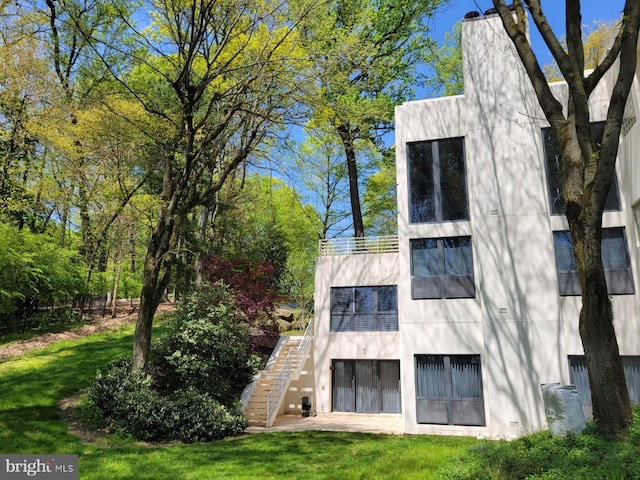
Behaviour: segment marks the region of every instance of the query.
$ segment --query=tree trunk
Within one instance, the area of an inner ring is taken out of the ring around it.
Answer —
[[[337,129],[344,147],[348,170],[349,177],[350,199],[353,221],[355,237],[364,237],[364,230],[361,207],[359,196],[358,177],[358,173],[354,143],[352,133],[349,127],[344,125],[339,125]]]
[[[117,253],[115,261],[114,272],[114,281],[112,291],[111,318],[115,318],[117,313],[117,303],[119,284],[120,279],[121,275],[123,261],[123,249],[121,245]]]
[[[170,279],[171,265],[170,253],[176,243],[176,233],[179,229],[180,218],[170,214],[167,208],[163,207],[158,215],[158,219],[150,240],[145,257],[139,310],[134,337],[132,370],[135,371],[146,370],[148,365],[151,342],[153,318]]]
[[[581,273],[582,305],[579,320],[579,329],[585,356],[591,390],[594,420],[610,433],[620,432],[631,423],[631,411],[626,383],[613,322],[613,312],[608,294],[601,254],[601,225],[599,221],[592,221],[587,225],[574,225],[571,232],[576,251],[581,253],[583,260],[583,269]]]

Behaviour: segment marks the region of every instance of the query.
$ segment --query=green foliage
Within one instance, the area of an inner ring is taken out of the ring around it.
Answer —
[[[36,234],[0,223],[0,323],[5,324],[13,316],[21,316],[36,309],[39,304],[66,301],[76,297],[82,289],[83,275],[82,263],[77,255],[70,251],[59,247],[45,234]]]
[[[633,414],[634,419],[625,438],[611,438],[591,424],[583,434],[577,436],[569,435],[565,437],[553,436],[547,431],[540,432],[511,441],[487,441],[470,448],[467,454],[459,459],[455,464],[441,470],[439,478],[450,480],[517,479],[545,479],[570,480],[578,478],[583,479],[635,479],[640,469],[640,406],[635,406]]]
[[[283,295],[309,298],[308,293],[313,291],[313,267],[320,228],[317,221],[317,215],[313,208],[302,204],[295,191],[282,181],[269,176],[256,174],[248,176],[241,185],[229,184],[221,196],[221,214],[217,216],[213,229],[213,238],[225,240],[214,244],[211,253],[221,256],[226,259],[245,259],[255,262],[263,262],[271,264],[275,268],[273,286]]]
[[[169,326],[168,332],[159,339],[152,349],[153,372],[159,389],[167,394],[188,388],[192,388],[209,395],[217,401],[227,406],[233,405],[256,372],[259,360],[250,352],[247,325],[239,320],[233,297],[225,286],[221,284],[210,285],[204,284],[182,303]]]
[[[175,420],[172,430],[171,437],[185,442],[196,442],[217,440],[242,434],[248,425],[243,413],[233,407],[225,407],[210,396],[193,388],[179,391],[168,397],[171,412]]]
[[[364,216],[364,220],[366,231],[373,235],[393,235],[397,233],[397,211],[396,188],[395,148],[390,148],[385,151],[378,165],[379,170],[367,179],[365,187],[364,199],[367,209]]]
[[[424,77],[425,85],[431,92],[435,96],[442,96],[459,95],[464,93],[464,86],[461,41],[461,21],[454,25],[452,32],[446,32],[442,45],[438,46],[430,45],[430,50],[426,58],[425,64],[430,66],[433,70],[430,75]]]
[[[225,407],[208,395],[193,388],[178,391],[170,395],[162,396],[154,390],[152,377],[141,372],[131,372],[131,360],[122,359],[112,363],[104,374],[100,372],[87,392],[87,399],[83,408],[83,418],[90,421],[95,426],[106,427],[112,430],[122,430],[138,439],[147,441],[176,440],[187,442],[216,440],[241,433],[246,427],[246,421],[240,412]]]

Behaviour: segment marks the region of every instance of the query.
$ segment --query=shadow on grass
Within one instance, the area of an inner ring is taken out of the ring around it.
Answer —
[[[131,438],[118,435],[103,436],[90,443],[85,443],[77,436],[70,434],[60,415],[57,403],[89,385],[99,370],[118,357],[131,355],[132,329],[111,331],[77,340],[56,344],[46,349],[0,363],[0,453],[75,453],[80,455],[79,469],[82,480],[110,479],[142,480],[177,479],[353,479],[401,479],[406,480],[432,478],[436,469],[464,451],[475,440],[463,438],[361,434],[339,432],[285,432],[248,435],[211,443],[191,444],[146,445]]]
[[[93,337],[89,337],[73,342],[62,342],[44,350],[6,361],[0,364],[0,390],[2,394],[0,401],[0,450],[4,453],[63,453],[60,446],[70,444],[77,448],[79,440],[74,436],[67,434],[67,426],[62,422],[58,409],[58,401],[72,395],[90,384],[98,370],[103,368],[114,359],[130,353],[132,341],[131,332],[108,332]]]

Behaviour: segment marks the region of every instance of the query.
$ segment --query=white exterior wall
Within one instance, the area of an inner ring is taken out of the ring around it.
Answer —
[[[322,415],[331,412],[331,362],[335,359],[354,359],[358,360],[399,359],[400,349],[399,332],[344,332],[338,333],[330,331],[330,287],[396,285],[398,277],[398,255],[394,253],[386,254],[366,254],[343,256],[322,256],[317,259],[316,268],[314,301],[315,313],[313,354],[314,362],[316,413]]]
[[[406,433],[459,434],[507,439],[546,427],[540,384],[569,381],[568,355],[583,355],[578,329],[580,297],[559,295],[552,232],[569,229],[564,215],[550,215],[550,211],[541,129],[548,126],[528,79],[497,14],[463,21],[462,40],[465,87],[465,95],[404,103],[396,109],[396,151],[399,253],[379,260],[350,257],[320,257],[316,273],[316,388],[323,413],[331,410],[330,361],[336,358],[400,359],[403,412]],[[406,142],[444,139],[464,136],[469,221],[410,224]],[[481,359],[486,426],[476,427],[417,424],[416,417],[415,356],[425,354],[478,354]],[[410,239],[468,236],[472,238],[476,297],[471,299],[413,300],[411,296]],[[329,333],[329,292],[331,286],[398,284],[399,333]],[[640,122],[636,122],[621,141],[617,171],[622,211],[604,213],[603,227],[625,226],[636,291],[640,269],[640,235],[634,221],[632,206],[640,202]],[[640,355],[636,332],[640,331],[640,295],[612,295],[621,355]],[[591,97],[591,120],[605,120],[614,71],[603,80]],[[566,84],[553,84],[554,96],[566,103]],[[637,111],[640,89],[635,80],[631,97]]]

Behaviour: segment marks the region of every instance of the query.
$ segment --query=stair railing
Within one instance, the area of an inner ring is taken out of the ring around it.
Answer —
[[[273,424],[277,415],[278,411],[287,389],[290,379],[290,375],[293,353],[292,351],[288,351],[287,355],[280,371],[276,374],[265,373],[264,378],[273,379],[273,383],[267,398],[267,404],[266,427],[271,427]]]
[[[289,350],[280,370],[277,374],[273,374],[265,373],[265,378],[274,379],[273,384],[267,398],[267,410],[266,427],[271,427],[273,424],[285,395],[289,384],[292,379],[297,380],[301,373],[307,356],[311,348],[313,337],[313,320],[310,321],[305,330],[303,337],[298,346]]]

